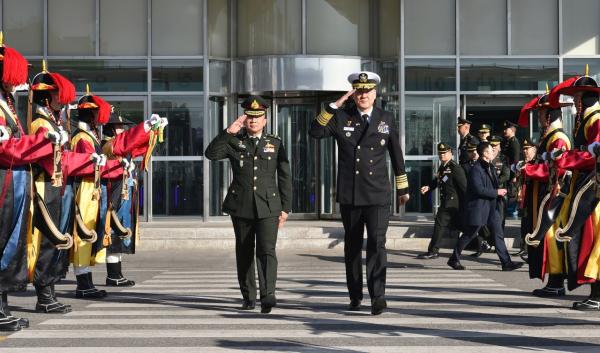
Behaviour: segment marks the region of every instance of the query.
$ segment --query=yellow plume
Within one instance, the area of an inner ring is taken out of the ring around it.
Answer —
[[[47,72],[47,68],[46,61],[44,58],[42,61],[42,72]]]
[[[546,84],[546,94],[549,94],[550,92],[549,86],[547,82]]]
[[[585,71],[585,76],[589,76],[589,64],[586,64]]]
[[[86,96],[92,95],[90,93],[90,88],[88,83],[86,83]]]
[[[0,31],[0,46],[1,48],[4,44],[3,39],[3,31]]]

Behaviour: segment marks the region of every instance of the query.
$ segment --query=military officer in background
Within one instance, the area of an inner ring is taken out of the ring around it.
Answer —
[[[477,145],[479,141],[476,137],[470,134],[471,121],[460,117],[458,117],[457,130],[460,136],[460,143],[458,149],[458,160],[461,165],[469,160],[468,153],[467,149],[468,149],[469,144],[475,146],[473,150],[475,150]]]
[[[478,139],[480,142],[487,141],[491,133],[491,126],[487,124],[482,124],[478,130]]]
[[[464,163],[463,161],[461,164],[461,168],[462,167],[465,173],[465,175],[468,175],[470,171],[473,166],[477,161],[479,158],[479,156],[477,152],[477,145],[479,144],[473,144],[469,143],[468,145],[467,143],[466,150],[467,158]]]
[[[440,242],[443,236],[447,231],[460,229],[460,209],[466,191],[467,183],[465,172],[458,163],[454,161],[451,147],[447,144],[443,143],[439,143],[437,147],[439,159],[441,164],[438,170],[437,177],[432,180],[429,184],[421,187],[420,192],[424,194],[437,188],[440,190],[440,206],[437,211],[435,219],[433,234],[426,253],[421,254],[416,257],[419,259],[434,259],[439,257],[439,248]]]
[[[518,125],[510,121],[506,120],[503,124],[503,132],[504,138],[501,146],[502,154],[506,156],[508,164],[511,165],[519,161],[520,159],[521,148],[518,140],[516,137],[516,133]]]
[[[387,261],[385,245],[390,212],[392,190],[390,186],[386,156],[389,153],[395,176],[397,204],[404,205],[409,199],[407,177],[405,173],[403,154],[392,114],[374,106],[377,85],[381,78],[373,72],[360,72],[349,75],[348,79],[353,88],[335,102],[328,105],[312,122],[309,134],[318,139],[333,137],[337,140],[339,154],[338,161],[337,196],[345,232],[344,247],[346,277],[350,300],[349,310],[360,310],[363,295],[362,258],[363,237],[365,226],[367,230],[367,256],[366,263],[368,288],[371,299],[371,313],[378,316],[386,309],[385,290]],[[344,103],[351,97],[355,104],[344,107]]]
[[[488,138],[493,149],[494,155],[492,162],[494,166],[497,174],[499,184],[499,188],[505,188],[508,190],[510,178],[510,165],[502,152],[501,146],[502,140],[499,136],[495,135]],[[498,198],[498,210],[502,224],[502,228],[504,229],[505,224],[507,200],[507,195]]]
[[[269,313],[276,304],[275,292],[277,271],[276,244],[278,228],[282,227],[291,211],[292,193],[292,180],[288,158],[280,137],[262,132],[267,122],[266,113],[269,104],[259,96],[250,96],[242,104],[245,113],[212,140],[205,152],[205,156],[211,160],[229,159],[233,173],[233,178],[223,205],[223,211],[231,215],[236,239],[236,254],[238,281],[243,299],[242,310],[254,310],[256,302],[256,290],[254,256],[254,249],[256,241],[256,259],[258,272],[262,313]]]

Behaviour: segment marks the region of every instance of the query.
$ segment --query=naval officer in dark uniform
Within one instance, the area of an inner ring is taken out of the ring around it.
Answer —
[[[408,182],[404,167],[403,153],[400,146],[399,133],[395,127],[393,115],[374,106],[376,95],[376,86],[381,80],[377,74],[369,72],[360,72],[349,75],[348,79],[353,88],[338,100],[325,108],[311,124],[310,135],[318,139],[333,137],[337,140],[339,154],[338,161],[337,196],[345,232],[345,241],[344,250],[346,270],[346,277],[350,300],[349,310],[360,310],[363,295],[362,254],[363,237],[365,226],[367,231],[367,285],[371,300],[371,314],[376,315],[381,314],[387,306],[385,295],[386,272],[387,262],[385,244],[390,212],[392,189],[390,185],[385,155],[389,154],[395,176],[397,203],[403,206],[408,200]],[[350,107],[342,106],[350,96],[355,104]]]
[[[461,214],[460,210],[464,199],[467,186],[467,181],[465,172],[461,166],[452,159],[452,147],[444,143],[439,143],[437,147],[440,164],[437,175],[429,184],[421,187],[421,193],[424,194],[437,188],[440,190],[440,206],[437,211],[434,225],[433,234],[426,253],[420,254],[416,257],[419,259],[434,259],[439,257],[439,252],[440,242],[444,234],[452,230],[459,230],[461,226],[460,222]]]
[[[229,159],[233,173],[233,178],[223,205],[223,211],[231,215],[236,239],[236,255],[238,279],[243,299],[242,310],[254,310],[256,299],[256,290],[254,258],[254,248],[256,242],[256,259],[258,272],[262,313],[269,313],[276,304],[275,292],[277,271],[276,244],[278,230],[285,222],[291,209],[292,201],[292,181],[288,158],[280,138],[263,132],[266,121],[267,102],[258,96],[251,96],[242,103],[244,114],[218,135],[206,149],[205,156],[211,160]]]
[[[460,141],[458,149],[458,160],[461,165],[467,162],[469,159],[467,150],[469,145],[477,146],[479,142],[477,138],[470,133],[471,121],[460,117],[458,117],[457,126],[457,130],[460,136]]]

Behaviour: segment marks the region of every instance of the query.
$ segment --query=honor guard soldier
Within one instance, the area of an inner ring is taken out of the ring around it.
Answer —
[[[458,156],[459,164],[463,164],[469,160],[468,156],[467,149],[470,144],[476,147],[479,142],[476,137],[470,134],[471,121],[460,117],[458,117],[457,130],[460,136],[460,143],[458,149]]]
[[[439,143],[437,147],[439,159],[441,164],[438,170],[437,177],[432,180],[429,184],[421,187],[420,192],[424,194],[437,188],[440,190],[440,206],[437,211],[435,219],[433,234],[427,252],[416,257],[419,259],[434,259],[439,257],[439,245],[443,236],[447,231],[460,229],[460,209],[466,191],[467,181],[465,173],[462,167],[452,159],[452,148],[447,144],[443,143]]]
[[[28,62],[18,51],[3,44],[3,35],[0,30],[0,221],[0,331],[16,331],[30,326],[28,320],[12,316],[7,302],[8,292],[25,291],[27,284],[27,241],[29,220],[31,177],[30,164],[53,154],[53,144],[60,143],[60,135],[46,131],[41,131],[31,135],[26,135],[15,109],[14,89],[27,82],[28,72]]]
[[[288,158],[280,137],[262,132],[266,122],[267,101],[258,96],[250,96],[242,104],[245,113],[212,140],[205,152],[205,156],[211,160],[229,159],[233,173],[233,178],[223,205],[223,211],[231,215],[236,239],[236,254],[238,281],[243,299],[242,310],[251,310],[255,308],[256,294],[254,250],[256,240],[256,258],[259,280],[261,307],[261,313],[269,313],[276,304],[275,292],[277,271],[276,244],[278,228],[282,227],[291,211],[292,199],[292,180]]]
[[[480,142],[487,141],[491,133],[491,126],[487,124],[482,124],[478,130],[478,139]]]
[[[600,88],[595,79],[588,75],[589,68],[586,64],[585,74],[568,79],[552,89],[549,100],[551,104],[559,101],[560,95],[569,95],[573,97],[575,107],[577,111],[577,118],[573,132],[574,144],[577,148],[557,156],[551,152],[551,158],[556,161],[559,167],[573,171],[573,177],[570,183],[576,183],[572,195],[568,223],[555,232],[555,238],[562,242],[567,242],[567,271],[568,287],[570,291],[583,284],[590,284],[590,294],[585,300],[573,303],[573,309],[583,311],[600,311],[600,253],[598,249],[598,239],[600,235],[600,206],[597,188],[590,197],[585,196],[584,188],[577,180],[584,180],[591,179],[585,185],[592,185],[594,178],[598,178],[597,160],[600,141]]]
[[[532,165],[544,162],[537,156],[537,147],[529,138],[525,138],[522,143],[523,159],[510,167],[515,173],[517,180],[517,199],[519,210],[521,217],[521,243],[520,250],[515,254],[522,257],[527,256],[528,252],[527,245],[525,241],[525,236],[533,231],[535,219],[536,221],[539,202],[542,199],[545,192],[545,187],[537,180],[526,177],[522,170],[526,165]]]
[[[329,104],[312,122],[309,134],[316,139],[334,137],[337,142],[339,154],[338,161],[337,196],[345,232],[344,252],[346,271],[346,277],[350,300],[349,310],[360,310],[363,295],[362,256],[363,237],[365,226],[367,231],[367,257],[366,261],[367,283],[372,305],[371,310],[372,315],[381,314],[387,306],[385,295],[386,272],[387,262],[385,244],[390,211],[391,195],[386,157],[389,153],[395,176],[397,203],[402,206],[409,200],[408,182],[404,167],[404,160],[399,140],[399,133],[395,128],[393,115],[374,106],[377,85],[381,78],[373,72],[358,72],[347,76],[353,88],[334,103]],[[355,105],[343,107],[344,103],[351,97]]]

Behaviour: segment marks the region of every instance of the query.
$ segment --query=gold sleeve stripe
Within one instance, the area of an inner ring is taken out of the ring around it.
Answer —
[[[596,122],[596,121],[600,120],[600,113],[597,113],[589,119],[584,127],[584,136],[589,140],[588,134],[589,128],[595,124]]]
[[[409,187],[408,182],[404,182],[400,183],[396,183],[396,187],[399,191],[401,189],[405,189]]]
[[[318,117],[317,118],[318,123],[322,125],[322,126],[326,126],[333,116],[333,114],[329,113],[325,110],[322,110]]]

